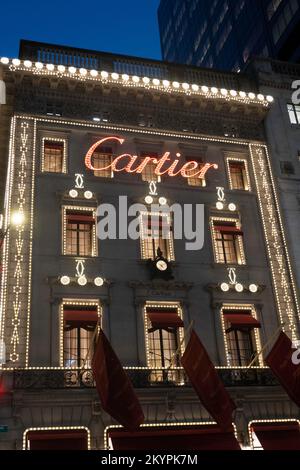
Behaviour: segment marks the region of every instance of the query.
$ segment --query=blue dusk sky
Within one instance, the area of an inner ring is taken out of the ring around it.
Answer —
[[[0,56],[17,57],[19,49],[19,39],[25,39],[109,52],[157,59],[161,58],[159,35],[157,17],[157,10],[160,0],[94,0],[78,1],[52,0],[48,1],[38,0],[9,0],[1,2],[0,11]]]

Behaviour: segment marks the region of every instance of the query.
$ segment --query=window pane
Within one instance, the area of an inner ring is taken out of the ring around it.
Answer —
[[[94,234],[95,222],[91,222],[87,223],[84,221],[80,222],[80,220],[76,221],[77,222],[71,220],[66,222],[66,248],[65,255],[82,256],[94,256],[93,249],[93,238]],[[73,214],[67,213],[66,218],[70,217]]]
[[[246,173],[245,164],[242,162],[229,162],[229,167],[230,175],[231,179],[232,189],[237,190],[248,190],[247,178]]]
[[[168,223],[167,217],[155,217],[152,222],[151,215],[150,213],[148,216],[143,216],[142,222],[143,226],[144,237],[141,241],[143,249],[143,259],[152,259],[154,260],[157,256],[157,251],[159,247],[163,257],[171,261],[172,256],[171,255],[173,243],[171,227]],[[152,223],[154,224],[152,227]]]
[[[229,357],[228,358],[231,366],[248,366],[251,362],[255,354],[255,342],[253,336],[253,331],[245,329],[245,331],[239,331],[235,330],[226,333],[226,337]],[[228,323],[226,327],[227,330],[230,326]]]
[[[64,144],[63,142],[58,142],[44,141],[43,158],[43,172],[48,172],[63,173]]]
[[[112,161],[112,152],[94,152],[93,157],[93,166],[96,168],[103,168],[108,166],[111,165]],[[113,174],[111,168],[107,168],[109,169],[99,171],[95,170],[94,172],[94,176],[99,177],[101,177],[112,178]]]

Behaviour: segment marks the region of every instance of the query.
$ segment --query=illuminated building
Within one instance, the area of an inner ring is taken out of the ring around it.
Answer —
[[[275,335],[281,324],[292,339],[299,338],[299,307],[278,199],[262,125],[273,103],[272,97],[258,92],[255,82],[245,75],[181,68],[158,62],[28,42],[28,55],[1,63],[4,79],[14,85],[15,104],[10,134],[9,176],[6,189],[5,226],[9,223],[12,210],[22,211],[25,217],[23,225],[9,230],[3,248],[3,270],[1,292],[1,331],[7,348],[7,362],[1,371],[4,391],[1,397],[0,422],[9,426],[0,445],[4,448],[57,448],[57,442],[78,448],[102,449],[109,444],[109,439],[120,441],[118,425],[101,408],[91,372],[92,340],[97,325],[102,327],[132,380],[146,416],[143,434],[149,429],[184,435],[186,430],[207,435],[213,427],[212,420],[188,383],[180,362],[192,321],[228,390],[238,406],[234,420],[237,438],[243,447],[251,446],[248,426],[265,419],[272,427],[283,421],[286,426],[298,424],[299,410],[287,397],[259,356],[251,369],[247,369],[256,353]],[[131,203],[146,202],[148,210],[140,214],[142,231],[149,232],[150,205],[153,200],[172,203],[205,205],[205,245],[201,251],[186,251],[184,240],[161,239],[163,229],[172,225],[172,218],[160,216],[155,237],[143,240],[97,240],[96,212],[99,203],[117,203],[119,195],[126,195]],[[110,141],[95,147],[93,153],[94,171],[85,167],[85,157],[89,149],[101,139],[113,136],[123,139],[124,152],[141,157],[159,158],[167,152],[184,162],[215,163],[219,168],[208,171],[205,178],[160,176],[150,164],[141,174],[116,173],[110,163],[121,153],[119,143]],[[149,259],[155,260],[158,247],[163,255],[155,273],[149,269]],[[172,272],[167,280],[162,277],[166,267]],[[171,318],[174,326],[166,327]]]

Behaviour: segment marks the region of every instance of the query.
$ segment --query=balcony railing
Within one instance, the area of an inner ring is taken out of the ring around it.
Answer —
[[[50,389],[79,388],[91,388],[95,387],[92,371],[88,369],[81,370],[77,369],[29,369],[25,370],[15,370],[13,383],[14,389]],[[127,368],[127,372],[135,388],[140,389],[144,388],[171,387],[191,387],[188,379],[183,369],[167,369]],[[270,370],[265,367],[260,369],[218,369],[219,374],[226,387],[272,386],[278,385],[277,381]]]

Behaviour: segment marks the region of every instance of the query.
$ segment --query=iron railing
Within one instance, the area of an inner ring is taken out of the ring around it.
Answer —
[[[91,369],[86,369],[82,370],[78,369],[16,369],[13,373],[13,385],[14,389],[52,389],[75,388],[91,388],[95,387],[93,375]],[[168,369],[127,368],[127,372],[135,388],[139,389],[144,388],[167,387],[191,387],[189,381],[183,369]],[[217,369],[220,377],[226,387],[272,386],[278,385],[277,381],[270,370],[265,367],[260,369]]]

